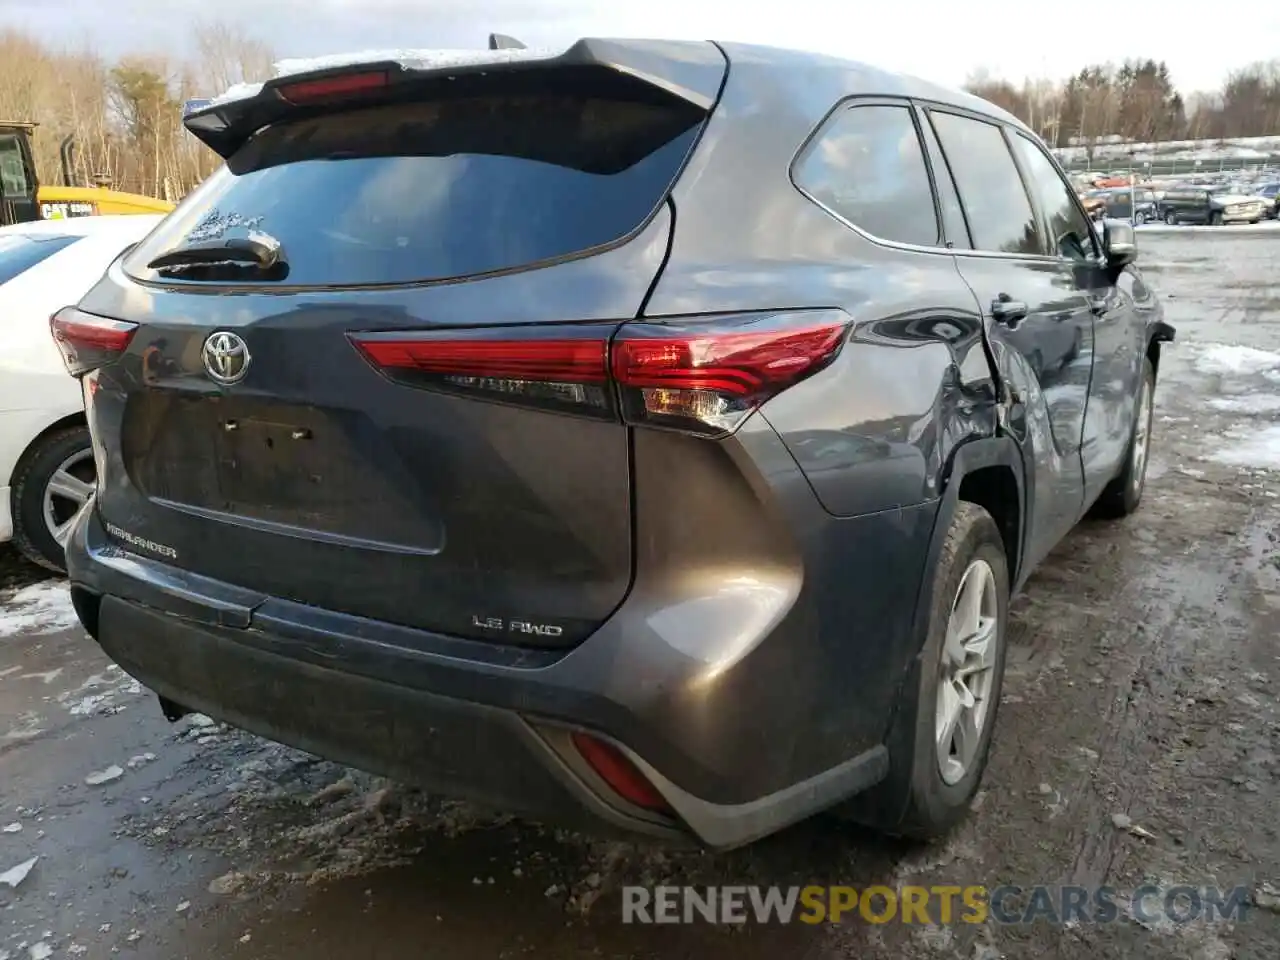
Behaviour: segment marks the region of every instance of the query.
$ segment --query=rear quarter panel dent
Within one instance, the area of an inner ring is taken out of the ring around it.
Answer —
[[[995,434],[995,390],[975,320],[928,313],[859,325],[832,368],[772,400],[762,411],[787,446],[825,510],[836,517],[852,517],[926,502],[937,498],[953,451],[967,439]]]

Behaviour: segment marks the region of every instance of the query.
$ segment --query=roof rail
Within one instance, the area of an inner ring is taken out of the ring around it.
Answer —
[[[494,33],[490,33],[488,47],[490,50],[513,49],[526,49],[526,45],[520,41],[508,35]]]

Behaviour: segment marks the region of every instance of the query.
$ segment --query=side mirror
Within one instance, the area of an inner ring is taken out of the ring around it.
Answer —
[[[1117,271],[1137,260],[1136,236],[1132,224],[1122,220],[1106,219],[1102,225],[1102,247],[1107,266]]]

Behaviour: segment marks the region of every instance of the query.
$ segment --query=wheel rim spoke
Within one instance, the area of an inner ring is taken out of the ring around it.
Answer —
[[[48,533],[59,547],[65,547],[76,517],[95,492],[95,466],[91,450],[82,449],[67,457],[50,476],[43,494],[43,516]]]
[[[1149,381],[1144,377],[1139,400],[1138,417],[1135,427],[1132,472],[1132,482],[1135,490],[1140,489],[1143,484],[1148,453],[1152,410],[1152,398]]]
[[[56,526],[52,532],[55,540],[60,546],[65,547],[74,521],[74,515],[73,518],[66,521]]]
[[[93,487],[88,483],[72,475],[64,469],[59,469],[52,477],[49,484],[49,492],[53,495],[72,501],[77,504],[82,504],[88,500],[93,491]]]
[[[940,774],[945,783],[955,784],[968,773],[977,755],[990,707],[990,695],[1000,641],[997,596],[994,573],[986,560],[975,560],[962,576],[947,625],[940,659],[935,718],[935,740]]]

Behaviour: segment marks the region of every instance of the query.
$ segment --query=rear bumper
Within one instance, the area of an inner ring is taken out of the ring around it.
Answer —
[[[67,548],[68,566],[80,618],[108,655],[149,688],[177,703],[266,737],[351,765],[513,811],[567,823],[689,838],[718,849],[744,844],[837,803],[883,779],[889,758],[881,742],[890,718],[865,706],[883,701],[896,676],[867,673],[832,685],[829,676],[847,665],[813,642],[813,612],[793,609],[795,593],[767,618],[751,597],[731,598],[735,615],[691,621],[663,633],[641,585],[609,622],[575,650],[532,651],[459,640],[319,610],[207,579],[122,550],[107,538],[95,510],[83,510]],[[937,505],[933,504],[840,522],[837,542],[882,566],[901,551],[922,559]],[[580,728],[618,744],[666,799],[672,815],[651,814],[622,800],[582,761],[567,734]],[[884,636],[850,637],[850,662],[881,663],[873,644],[901,644],[898,627],[885,623]],[[895,601],[877,589],[865,599],[880,608]],[[733,649],[729,662],[716,663],[707,652]],[[698,632],[713,627],[726,633],[718,640]],[[905,625],[914,613],[909,603],[899,610]],[[838,572],[849,592],[846,566]],[[788,674],[779,667],[798,658]]]

